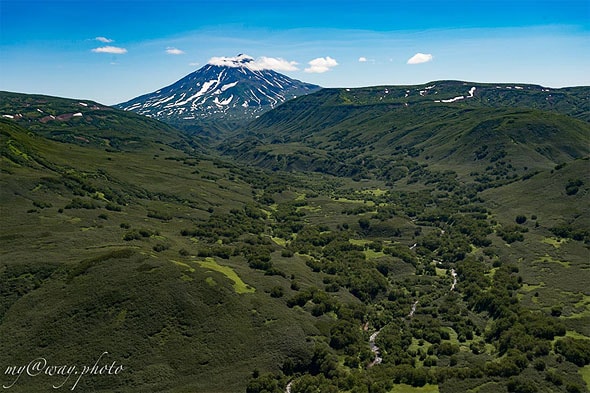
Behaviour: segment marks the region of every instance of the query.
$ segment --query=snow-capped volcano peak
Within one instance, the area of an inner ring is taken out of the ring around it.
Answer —
[[[249,66],[253,65],[255,61],[253,57],[244,54],[240,54],[234,57],[212,57],[207,64],[211,65],[229,67],[236,68],[243,67],[250,68]]]
[[[246,54],[240,54],[234,57],[213,57],[209,60],[208,65],[236,68],[246,68],[253,71],[273,70],[276,71],[293,71],[297,70],[297,62],[287,60],[280,58],[275,58],[263,56],[256,59]]]
[[[156,91],[117,105],[116,107],[172,123],[191,123],[222,119],[236,121],[248,121],[286,101],[301,95],[309,94],[321,87],[309,84],[290,78],[271,69],[277,66],[276,61],[280,61],[281,67],[285,67],[284,59],[262,58],[256,59],[243,53],[233,57],[214,57],[202,68],[188,75],[171,85]]]

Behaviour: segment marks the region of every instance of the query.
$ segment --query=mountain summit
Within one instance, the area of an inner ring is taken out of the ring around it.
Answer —
[[[221,120],[233,122],[248,121],[290,99],[316,91],[319,86],[298,81],[272,70],[266,65],[247,55],[241,54],[235,57],[214,57],[205,66],[181,79],[172,85],[117,105],[118,108],[134,112],[174,124],[193,124],[203,122]]]

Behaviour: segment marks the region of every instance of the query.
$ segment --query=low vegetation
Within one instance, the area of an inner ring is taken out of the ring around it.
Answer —
[[[0,119],[2,246],[0,271],[0,367],[23,365],[40,356],[58,364],[91,364],[103,352],[126,368],[121,376],[85,376],[76,387],[82,391],[157,392],[207,391],[286,392],[562,392],[587,391],[590,343],[590,295],[588,288],[590,174],[587,143],[590,128],[582,115],[573,117],[571,109],[550,112],[535,106],[520,111],[487,107],[435,108],[416,102],[411,116],[429,113],[436,117],[410,131],[410,114],[392,129],[394,116],[372,102],[374,90],[358,90],[354,96],[339,90],[315,93],[331,114],[321,128],[312,111],[296,112],[309,117],[288,120],[317,128],[318,132],[288,135],[276,118],[296,109],[285,104],[280,116],[272,111],[258,120],[258,142],[275,132],[272,144],[261,144],[248,137],[224,149],[232,158],[204,149],[161,123],[136,123],[115,109],[108,115],[134,127],[139,145],[123,143],[107,147],[101,138],[82,143],[56,136],[43,124]],[[511,136],[525,124],[541,133],[571,125],[561,141],[520,143],[518,149],[497,139],[475,142],[493,131]],[[29,96],[9,95],[10,103],[50,112],[80,103]],[[45,391],[56,381],[49,376],[22,376],[10,390],[17,392]],[[75,124],[66,123],[66,133],[77,133]],[[424,134],[438,122],[437,133]],[[293,101],[301,106],[314,97]],[[2,384],[13,382],[2,374]]]

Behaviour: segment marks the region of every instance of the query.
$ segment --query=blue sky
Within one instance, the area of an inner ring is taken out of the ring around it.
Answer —
[[[550,87],[590,85],[590,0],[458,0],[348,1],[294,0],[290,1],[130,0],[0,0],[0,90],[35,93],[94,100],[107,104],[115,104],[166,86],[206,64],[212,57],[235,56],[241,52],[252,56],[260,63],[294,78],[328,87],[417,84],[443,79],[455,79],[479,82],[535,83]]]

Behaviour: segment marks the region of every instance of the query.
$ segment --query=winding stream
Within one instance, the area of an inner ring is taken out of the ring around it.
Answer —
[[[375,354],[374,360],[366,367],[368,368],[381,363],[383,359],[380,355],[380,348],[374,343],[377,337],[382,330],[380,329],[375,332],[370,336],[369,340],[370,350]],[[413,304],[407,318],[412,318],[416,310],[418,303],[417,299]]]
[[[377,337],[380,333],[382,329],[380,329],[370,335],[369,342],[370,348],[374,355],[374,359],[366,368],[370,368],[376,365],[382,363],[382,358],[380,353],[380,349],[375,343]],[[454,290],[457,284],[458,276],[454,268],[451,271],[451,276],[453,277],[453,281],[451,286],[450,291]],[[418,300],[416,300],[412,305],[411,310],[407,316],[408,320],[412,318],[417,308]],[[293,380],[286,385],[285,393],[291,393],[291,389]],[[366,330],[368,327],[368,323],[363,326],[363,330]]]
[[[381,363],[383,359],[380,355],[380,350],[378,346],[376,346],[375,341],[377,337],[381,331],[381,329],[375,332],[370,336],[369,343],[371,351],[375,354],[374,360],[366,367],[368,368]]]
[[[455,288],[458,280],[457,276],[458,276],[454,268],[452,269],[451,270],[451,275],[453,278],[453,282],[451,286],[450,291],[453,291]]]
[[[412,318],[416,310],[418,304],[418,300],[416,300],[413,304],[410,312],[407,317],[408,318]]]

